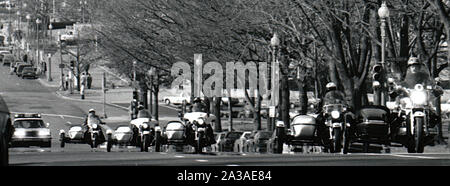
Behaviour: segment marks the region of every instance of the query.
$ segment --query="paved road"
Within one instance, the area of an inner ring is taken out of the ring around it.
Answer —
[[[80,122],[87,109],[93,107],[101,111],[101,105],[62,99],[54,94],[55,89],[42,86],[37,80],[24,80],[9,74],[7,67],[0,67],[0,93],[4,98],[12,112],[36,112],[43,113],[45,122],[49,122],[53,140],[51,149],[29,148],[13,148],[10,152],[10,161],[12,165],[62,165],[66,166],[77,165],[156,165],[173,166],[186,165],[191,166],[204,165],[255,166],[263,165],[267,166],[278,165],[282,166],[313,165],[323,166],[336,165],[354,166],[387,165],[450,165],[450,154],[406,154],[402,153],[386,154],[352,154],[348,155],[334,154],[283,154],[279,155],[269,154],[212,153],[199,155],[186,153],[160,153],[152,152],[142,153],[133,148],[114,148],[112,153],[106,153],[104,148],[96,149],[94,153],[86,144],[67,144],[65,149],[59,148],[58,133],[60,129],[68,129],[70,125],[66,122],[75,124]],[[109,116],[128,115],[125,111],[112,107],[107,107]],[[169,109],[163,112],[172,113]]]

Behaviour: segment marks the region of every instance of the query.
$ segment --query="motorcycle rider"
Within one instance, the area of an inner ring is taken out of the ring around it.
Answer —
[[[205,107],[202,103],[202,100],[198,97],[196,97],[193,102],[193,105],[192,105],[190,110],[193,112],[204,112]]]
[[[150,115],[147,110],[146,111],[144,107],[142,104],[138,106],[138,111],[137,118],[150,118]]]
[[[341,91],[337,90],[337,87],[335,83],[333,82],[331,82],[326,85],[326,89],[327,91],[323,99],[323,105],[336,104],[345,104],[345,97],[343,93]]]
[[[202,118],[198,118],[200,119],[195,120],[191,123],[188,123],[186,129],[186,135],[187,133],[186,139],[188,144],[195,145],[195,132],[197,132],[193,130],[193,126],[195,126],[199,127],[201,122],[203,126],[204,124],[206,129],[205,131],[207,142],[207,146],[211,145],[216,143],[214,136],[213,128],[212,128],[211,124],[205,121],[206,120]]]
[[[419,61],[417,57],[410,57],[407,66],[407,70],[404,81],[400,82],[398,87],[397,85],[391,95],[393,97],[395,97],[395,101],[397,105],[401,104],[401,98],[409,96],[407,89],[414,89],[416,84],[420,84],[425,87],[429,86],[433,86],[433,92],[432,92],[434,96],[439,98],[439,96],[443,93],[442,88],[432,81],[430,74],[427,68],[423,63]],[[434,124],[439,118],[433,105],[430,110],[431,111],[430,118],[435,122],[430,122]],[[432,104],[434,102],[429,102]]]
[[[94,109],[90,109],[88,115],[86,117],[84,122],[83,123],[83,127],[87,128],[86,129],[86,131],[84,135],[85,139],[90,139],[89,136],[89,127],[94,124],[100,125],[102,124],[106,124],[102,121],[98,115],[97,116]],[[104,140],[105,138],[102,131],[101,133],[100,131],[100,135],[99,137]]]

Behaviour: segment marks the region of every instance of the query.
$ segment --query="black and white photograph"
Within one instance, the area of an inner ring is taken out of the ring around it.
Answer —
[[[450,166],[450,49],[450,0],[168,0],[0,0],[0,166],[32,166],[97,167],[114,166],[169,167],[168,178],[181,183],[188,181],[201,183],[234,181],[267,182],[280,179],[280,170],[269,167],[328,166]],[[189,169],[204,166],[214,168],[212,173],[207,168]]]

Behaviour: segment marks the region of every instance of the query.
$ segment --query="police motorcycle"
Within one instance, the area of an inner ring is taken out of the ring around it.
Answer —
[[[131,121],[130,124],[131,127],[133,132],[133,136],[131,141],[133,142],[134,146],[140,147],[141,152],[148,152],[148,148],[151,146],[155,146],[155,151],[160,153],[161,149],[162,133],[161,128],[156,120],[147,118],[138,118]]]
[[[437,122],[436,118],[432,116],[432,106],[430,103],[430,98],[431,94],[440,94],[434,92],[432,86],[425,87],[421,84],[416,84],[413,89],[410,89],[401,87],[397,87],[397,89],[402,89],[406,96],[401,98],[400,99],[400,103],[397,108],[398,110],[398,117],[401,118],[401,124],[397,130],[397,136],[395,136],[408,150],[409,153],[423,153],[425,146],[433,143],[434,136],[438,134],[434,128]]]
[[[91,148],[96,148],[101,144],[105,142],[106,142],[105,136],[103,135],[102,128],[99,124],[106,124],[103,122],[100,123],[88,123],[87,128],[82,126],[83,125],[72,125],[68,131],[66,136],[66,132],[64,130],[60,130],[59,134],[60,138],[60,148],[64,148],[66,143],[90,144]],[[70,121],[68,124],[71,125]]]
[[[397,98],[394,113],[398,114],[396,127],[393,130],[393,141],[398,142],[405,146],[408,150],[408,153],[423,153],[425,145],[433,144],[433,140],[437,133],[435,126],[439,121],[439,117],[433,111],[432,99],[439,99],[443,93],[439,86],[435,85],[436,82],[431,80],[429,72],[422,63],[418,62],[416,58],[411,58],[408,62],[408,69],[405,80],[405,86],[397,85],[391,78],[387,81],[394,91],[390,91],[390,96]]]
[[[346,128],[351,126],[347,120],[346,115],[347,109],[346,105],[342,104],[329,104],[323,106],[323,115],[325,122],[325,124],[328,129],[329,139],[326,146],[328,147],[331,153],[340,152],[342,148],[347,149],[348,147],[348,136]]]

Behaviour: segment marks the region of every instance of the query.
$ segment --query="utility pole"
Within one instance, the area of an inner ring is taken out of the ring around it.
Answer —
[[[103,72],[102,84],[103,100],[103,112],[104,118],[107,118],[106,109],[106,93],[108,89],[106,87],[106,74],[107,73]]]

